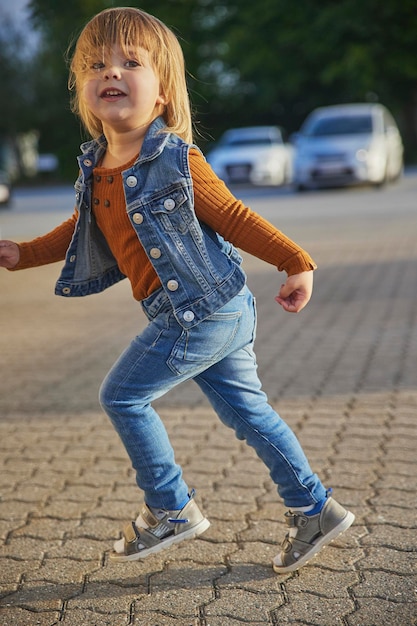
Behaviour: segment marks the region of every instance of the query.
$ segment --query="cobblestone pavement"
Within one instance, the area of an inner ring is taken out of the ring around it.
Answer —
[[[296,316],[284,314],[272,301],[281,278],[274,269],[249,258],[245,260],[250,285],[257,296],[259,313],[257,348],[260,375],[272,403],[296,431],[314,468],[334,490],[336,498],[356,514],[354,526],[297,573],[281,576],[274,574],[270,563],[285,532],[282,508],[265,468],[251,451],[222,426],[192,382],[185,385],[158,402],[187,479],[212,524],[203,536],[139,563],[111,564],[107,554],[121,527],[137,513],[140,500],[124,449],[98,406],[97,391],[103,375],[131,336],[145,324],[143,316],[124,283],[101,295],[71,302],[51,295],[58,265],[16,273],[0,272],[1,307],[0,486],[0,625],[134,626],[258,626],[293,624],[321,626],[411,626],[417,624],[416,590],[417,398],[417,179],[406,187],[410,203],[394,207],[391,216],[373,211],[324,219],[290,220],[292,236],[310,250],[319,263],[313,299],[305,311]],[[352,207],[369,199],[374,192],[348,191]],[[324,203],[342,196],[331,192],[318,196]],[[383,191],[380,198],[394,203],[395,192]]]

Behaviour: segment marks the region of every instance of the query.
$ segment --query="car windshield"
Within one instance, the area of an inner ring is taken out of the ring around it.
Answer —
[[[272,144],[271,138],[267,137],[231,137],[229,138],[225,138],[221,143],[221,145],[226,146],[238,147],[243,146],[264,146],[268,145],[268,146]]]
[[[348,116],[333,116],[331,117],[318,119],[306,133],[309,136],[315,137],[339,135],[362,134],[368,134],[372,132],[372,119],[370,115],[350,115]]]

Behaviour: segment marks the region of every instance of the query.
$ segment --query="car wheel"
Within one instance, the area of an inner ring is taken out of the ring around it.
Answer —
[[[394,183],[399,181],[403,176],[404,172],[404,167],[402,163],[401,165],[391,178],[391,181],[389,181]]]
[[[10,196],[6,199],[1,201],[0,204],[0,209],[7,209],[11,207],[11,196]]]
[[[378,181],[374,181],[373,185],[375,189],[382,189],[387,183],[389,179],[388,174],[388,164],[386,161],[382,178]]]

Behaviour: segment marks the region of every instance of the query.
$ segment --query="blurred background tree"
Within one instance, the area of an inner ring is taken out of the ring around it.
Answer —
[[[0,66],[2,70],[1,82],[2,96],[0,100],[0,167],[9,171],[15,179],[24,176],[26,167],[30,170],[30,163],[25,164],[23,141],[32,141],[36,146],[37,133],[34,129],[33,114],[35,103],[35,80],[33,70],[33,59],[26,53],[27,47],[23,36],[10,18],[0,13]]]
[[[354,101],[380,101],[390,109],[398,121],[405,145],[407,162],[417,161],[417,21],[416,0],[385,0],[384,4],[376,0],[342,0],[338,1],[289,0],[166,0],[156,5],[154,0],[133,0],[125,6],[136,6],[156,15],[175,31],[181,42],[187,63],[189,88],[196,120],[196,141],[204,149],[228,127],[252,124],[279,124],[290,133],[297,130],[305,117],[315,106]],[[79,143],[86,138],[78,121],[70,111],[67,78],[66,52],[87,20],[102,9],[125,4],[116,0],[67,0],[63,4],[52,0],[28,0],[31,22],[41,37],[37,51],[24,67],[13,63],[13,54],[22,55],[22,41],[4,28],[0,30],[0,59],[3,69],[2,87],[9,97],[0,99],[1,122],[18,133],[34,128],[39,134],[39,151],[56,153],[59,158],[61,178],[74,179]]]

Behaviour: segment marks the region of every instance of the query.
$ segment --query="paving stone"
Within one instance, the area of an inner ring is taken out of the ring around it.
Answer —
[[[237,537],[247,528],[247,524],[244,520],[238,521],[231,520],[223,521],[215,518],[207,531],[206,530],[203,536],[204,540],[210,541],[218,543],[226,542],[228,543],[237,541]]]
[[[72,626],[128,626],[132,623],[130,615],[131,611],[130,606],[127,611],[107,613],[103,613],[99,610],[81,609],[73,609],[67,607],[64,614],[65,616],[65,621]]]
[[[367,523],[372,524],[382,524],[397,525],[404,528],[417,528],[417,520],[415,510],[415,508],[401,508],[394,506],[387,506],[380,504],[377,509],[368,510],[366,517]]]
[[[40,506],[46,501],[51,492],[50,487],[37,484],[30,484],[31,481],[28,481],[15,488],[12,493],[2,494],[2,499],[5,503],[9,502],[11,503],[17,500],[23,502],[35,503]]]
[[[416,530],[409,528],[402,528],[397,526],[387,525],[380,525],[376,526],[368,527],[370,533],[360,541],[362,546],[381,546],[393,548],[399,550],[412,552],[415,548]]]
[[[179,586],[183,589],[187,589],[197,591],[202,587],[211,587],[213,582],[223,577],[227,573],[227,569],[225,565],[216,566],[214,565],[199,565],[195,563],[180,563],[173,561],[167,565],[164,571],[158,572],[152,575],[149,580],[149,587],[152,593],[175,589]]]
[[[30,582],[37,581],[42,581],[59,585],[64,585],[68,583],[79,583],[83,581],[85,577],[101,566],[98,560],[87,561],[67,558],[61,558],[49,559],[43,561],[41,565],[36,568],[28,568],[26,565],[25,579]]]
[[[177,587],[162,591],[157,591],[152,594],[143,595],[137,594],[137,599],[135,603],[135,613],[137,617],[142,616],[142,624],[147,618],[144,616],[150,616],[150,623],[158,624],[159,617],[163,615],[168,617],[175,618],[186,623],[196,617],[199,606],[204,605],[211,600],[213,593],[211,586],[206,587],[202,585],[193,589],[192,593],[188,590]]]
[[[207,541],[203,539],[199,539],[191,541],[186,541],[170,549],[169,558],[176,560],[191,561],[196,563],[213,564],[222,564],[225,558],[229,556],[239,549],[237,544],[232,542],[228,543],[215,542]]]
[[[58,585],[45,582],[40,583],[36,582],[26,582],[21,588],[13,594],[7,597],[7,603],[8,607],[17,606],[37,613],[45,611],[51,612],[61,610],[63,601],[66,602],[72,598],[82,594],[82,584],[64,584]]]
[[[11,502],[0,502],[0,519],[8,520],[11,522],[25,521],[25,520],[29,514],[33,514],[37,511],[36,505],[18,501],[14,500]]]
[[[297,593],[297,602],[287,602],[274,611],[275,624],[308,624],[312,626],[342,626],[345,622],[343,617],[353,609],[353,602],[347,598],[324,598],[313,593]]]
[[[409,575],[415,572],[417,567],[417,553],[408,551],[409,550],[401,551],[397,549],[387,548],[378,546],[365,549],[366,556],[360,562],[360,568],[364,570],[380,570],[400,574]]]
[[[413,472],[409,471],[408,475],[404,474],[390,473],[384,475],[373,483],[375,488],[379,490],[382,489],[391,489],[407,493],[409,491],[411,501],[412,500],[417,489],[417,472]]]
[[[393,505],[399,509],[399,515],[401,515],[401,509],[407,509],[411,508],[415,510],[414,494],[411,490],[389,489],[382,489],[370,499],[371,504],[375,506],[384,505]]]
[[[350,587],[358,582],[359,576],[357,572],[353,571],[345,572],[347,571],[340,572],[330,571],[323,568],[309,567],[292,576],[284,583],[286,595],[297,594],[307,592],[314,592],[319,596],[325,598],[350,598],[349,591]]]
[[[226,625],[230,617],[239,620],[244,623],[250,623],[263,619],[264,623],[268,623],[269,616],[269,612],[282,605],[285,601],[284,594],[277,590],[270,592],[266,591],[260,592],[253,592],[237,588],[233,589],[222,589],[220,592],[220,597],[213,600],[209,604],[205,606],[205,614],[210,624],[212,616],[222,616]]]
[[[366,571],[361,574],[361,581],[351,586],[351,592],[355,598],[365,598],[369,597],[385,599],[387,602],[402,603],[417,603],[417,574],[406,575],[398,575],[391,572],[379,571]]]
[[[30,610],[23,609],[19,607],[0,607],[0,619],[2,626],[53,626],[58,623],[60,617],[60,613],[53,611],[52,612],[44,611],[40,614],[38,613],[34,613]],[[81,626],[82,622],[80,622],[80,626]]]
[[[13,558],[9,558],[2,556],[0,558],[0,565],[1,579],[2,583],[18,583],[28,571],[28,563],[26,559],[24,559],[24,555],[21,555],[19,559]],[[30,564],[30,570],[33,571],[40,567],[41,563],[41,559],[31,559]]]
[[[18,559],[24,556],[25,559],[41,560],[45,551],[55,545],[59,545],[60,541],[58,540],[47,541],[42,538],[35,538],[24,536],[18,536],[14,537],[13,534],[2,548],[2,555],[11,558]]]
[[[350,626],[361,626],[365,624],[368,626],[380,626],[384,624],[391,626],[414,626],[416,623],[416,602],[403,603],[399,602],[390,602],[377,598],[367,598],[358,600],[359,606],[352,615],[348,615],[345,622]]]
[[[224,588],[232,589],[236,587],[253,592],[270,591],[277,592],[281,592],[283,589],[282,585],[289,576],[277,575],[273,570],[269,563],[265,564],[247,563],[242,563],[229,566],[223,575],[214,580],[215,588],[221,590]]]
[[[99,561],[104,551],[110,547],[108,543],[95,539],[80,537],[76,538],[68,538],[58,546],[58,544],[46,549],[47,558],[75,558],[78,560],[95,560]]]

